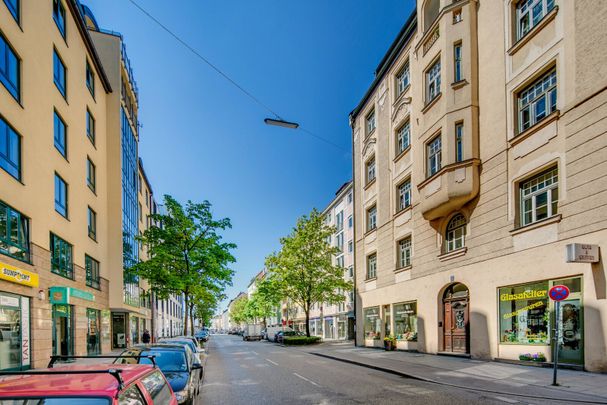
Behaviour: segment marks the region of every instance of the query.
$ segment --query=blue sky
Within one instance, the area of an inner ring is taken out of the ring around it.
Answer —
[[[263,125],[263,119],[270,114],[248,98],[204,64],[126,0],[81,0],[93,10],[100,27],[123,33],[140,93],[140,120],[142,124],[140,151],[157,200],[166,192],[181,201],[211,201],[216,217],[231,217],[233,228],[224,237],[237,244],[234,285],[226,291],[230,298],[246,288],[250,280],[263,266],[265,256],[279,248],[279,238],[289,233],[297,217],[316,207],[322,210],[342,184],[351,178],[351,135],[347,115],[357,104],[373,79],[374,70],[414,7],[414,0],[249,0],[181,1],[134,0],[170,29],[285,119],[296,121],[304,128],[341,146],[343,151],[302,132]]]

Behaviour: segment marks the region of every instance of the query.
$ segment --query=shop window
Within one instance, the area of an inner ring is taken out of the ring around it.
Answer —
[[[394,312],[394,319],[395,335],[397,340],[417,342],[417,306],[416,302],[410,302],[408,303],[404,303],[394,304],[393,308]]]
[[[29,262],[30,258],[29,229],[29,219],[7,205],[0,202],[0,253],[10,256],[19,260]]]
[[[0,370],[17,370],[30,365],[30,359],[21,352],[26,349],[29,354],[29,339],[30,333],[29,326],[30,322],[29,317],[29,298],[0,293],[0,366]]]
[[[558,208],[558,169],[555,167],[544,172],[525,181],[520,184],[520,196],[521,226],[525,226],[548,218],[557,214]]]
[[[548,281],[543,282],[500,288],[499,293],[500,339],[501,343],[522,344],[538,344],[545,345],[550,344],[550,313],[548,309]]]
[[[51,233],[50,236],[51,260],[51,268],[52,272],[68,278],[73,279],[73,268],[72,249],[72,245],[55,235]]]
[[[381,324],[380,311],[379,307],[372,307],[363,309],[364,327],[364,331],[365,339],[379,340],[381,336]]]
[[[467,224],[466,219],[462,214],[456,214],[448,223],[445,236],[444,251],[449,252],[465,247],[466,225]]]
[[[88,355],[97,355],[101,353],[100,346],[100,311],[98,310],[87,308],[87,321],[88,325],[87,332],[87,351]]]

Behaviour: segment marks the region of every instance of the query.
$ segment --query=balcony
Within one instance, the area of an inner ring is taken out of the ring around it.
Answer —
[[[420,207],[422,214],[426,220],[434,220],[447,215],[458,210],[467,203],[476,197],[479,193],[480,159],[470,159],[464,161],[452,164],[444,167],[435,174],[422,182],[417,186],[420,194]]]

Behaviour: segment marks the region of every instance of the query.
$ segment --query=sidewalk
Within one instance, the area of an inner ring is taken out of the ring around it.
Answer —
[[[299,349],[318,356],[346,362],[411,378],[477,391],[484,391],[507,395],[518,395],[522,398],[533,398],[552,399],[570,403],[574,402],[607,404],[607,375],[569,370],[558,370],[558,387],[551,386],[553,369],[536,367],[446,356],[398,351],[387,352],[379,349],[356,347],[350,342],[335,343],[335,341],[313,346],[304,346]]]

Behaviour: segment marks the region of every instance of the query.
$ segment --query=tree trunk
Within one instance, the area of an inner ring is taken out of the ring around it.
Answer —
[[[191,305],[190,310],[190,318],[191,334],[193,337],[194,333],[194,307],[195,306]]]
[[[184,314],[183,318],[184,322],[183,327],[183,335],[187,337],[187,326],[189,303],[189,296],[186,291],[184,295],[184,303],[185,301],[184,310]]]
[[[309,337],[310,337],[309,320],[309,308],[304,308],[305,313],[306,327],[306,336]]]

